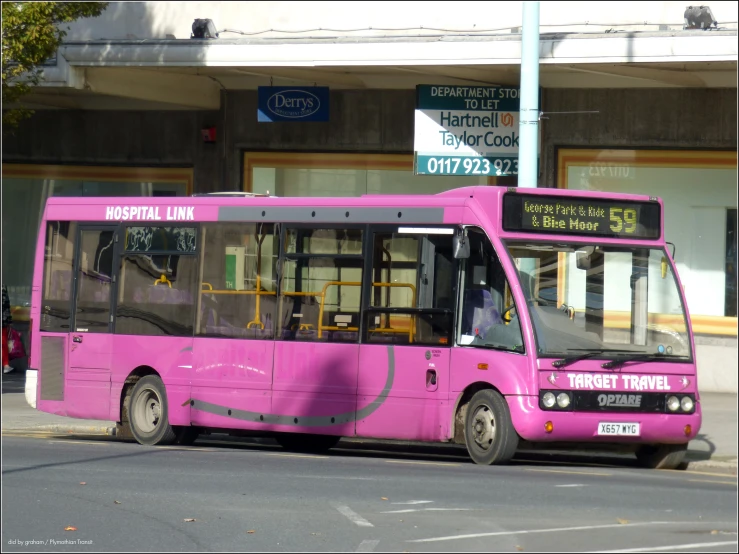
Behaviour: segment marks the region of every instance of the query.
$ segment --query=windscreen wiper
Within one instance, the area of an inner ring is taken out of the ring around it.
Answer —
[[[552,362],[552,366],[556,368],[564,367],[578,361],[599,356],[608,353],[628,353],[632,351],[606,349],[600,349],[596,350],[589,350],[584,353],[559,359]]]
[[[518,353],[523,353],[524,349],[523,345],[507,346],[508,345],[489,343],[485,343],[481,342],[477,343],[473,342],[472,345],[476,347],[501,350]]]
[[[633,362],[639,361],[662,360],[670,358],[687,358],[680,356],[672,356],[659,353],[652,353],[646,354],[635,354],[631,356],[623,356],[601,364],[601,367],[608,369],[616,367],[626,362],[635,361]]]

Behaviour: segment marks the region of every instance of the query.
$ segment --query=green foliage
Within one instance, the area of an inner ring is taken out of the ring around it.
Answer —
[[[41,76],[41,70],[36,67],[54,56],[66,33],[62,25],[81,18],[96,17],[107,7],[108,2],[2,2],[2,104],[17,102],[30,91],[31,86],[38,84]],[[3,124],[14,127],[23,119],[30,116],[33,112],[25,107],[3,111]]]

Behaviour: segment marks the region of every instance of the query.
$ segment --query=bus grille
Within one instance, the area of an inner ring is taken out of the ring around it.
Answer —
[[[41,337],[41,361],[39,375],[41,381],[40,400],[64,400],[64,367],[65,355],[64,353],[65,337]]]

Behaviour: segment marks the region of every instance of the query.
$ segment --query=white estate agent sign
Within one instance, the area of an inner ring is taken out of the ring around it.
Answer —
[[[519,127],[519,90],[514,88],[474,86],[418,85],[416,91],[415,129],[414,140],[414,173],[440,175],[513,175],[518,173]]]

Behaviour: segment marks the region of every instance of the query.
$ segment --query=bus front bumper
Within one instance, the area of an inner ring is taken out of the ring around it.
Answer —
[[[575,442],[657,444],[684,444],[695,438],[700,429],[702,419],[700,402],[696,401],[694,414],[683,414],[620,412],[579,412],[539,409],[537,396],[506,396],[514,427],[521,438],[533,442]]]

